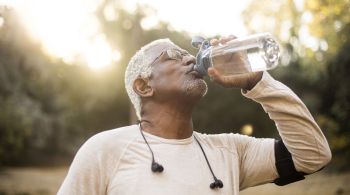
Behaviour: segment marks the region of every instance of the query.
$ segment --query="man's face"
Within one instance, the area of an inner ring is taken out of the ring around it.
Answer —
[[[198,99],[205,95],[207,91],[207,86],[205,82],[202,78],[197,72],[193,71],[193,67],[196,63],[195,58],[186,51],[177,46],[170,43],[163,43],[154,47],[149,50],[150,55],[155,56],[152,65],[152,73],[149,81],[149,85],[154,89],[156,98],[167,101],[168,98],[174,98],[183,97],[196,98]]]

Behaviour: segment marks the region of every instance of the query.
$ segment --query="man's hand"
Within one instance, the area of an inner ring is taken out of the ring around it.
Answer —
[[[215,68],[211,67],[208,70],[208,72],[209,76],[217,83],[227,88],[239,88],[247,90],[250,90],[261,80],[262,76],[262,72],[257,72],[242,74],[230,76],[226,76],[219,73]],[[211,41],[211,45],[225,44],[226,43],[231,40],[236,38],[237,37],[231,35],[227,37],[222,37],[218,40],[219,39],[212,39]],[[241,52],[233,54],[234,55],[238,55],[230,59],[242,61],[240,62],[242,63],[247,63],[242,60],[247,58],[245,53]]]

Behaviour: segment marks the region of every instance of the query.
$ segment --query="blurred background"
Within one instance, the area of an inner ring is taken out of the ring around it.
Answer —
[[[270,184],[246,190],[242,194],[350,194],[350,188],[347,183],[350,179],[349,167],[350,162],[350,0],[252,0],[242,1],[218,0],[214,1],[184,0],[170,1],[150,0],[0,0],[0,195],[11,194],[55,194],[65,175],[74,155],[83,142],[95,133],[135,123],[135,115],[124,88],[124,71],[131,56],[143,45],[156,39],[169,37],[174,42],[194,55],[197,51],[190,46],[192,35],[199,35],[209,38],[232,34],[242,36],[259,32],[272,32],[284,47],[280,65],[270,72],[274,77],[289,86],[304,101],[327,137],[333,153],[332,163],[322,172],[312,175],[309,179],[281,188]],[[209,133],[234,132],[260,137],[278,137],[275,125],[259,105],[243,97],[238,90],[228,90],[208,81],[209,91],[196,108],[194,115],[194,126],[197,131]]]

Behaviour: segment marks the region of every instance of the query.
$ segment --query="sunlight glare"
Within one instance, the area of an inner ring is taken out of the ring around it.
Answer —
[[[118,19],[118,17],[117,13],[116,13],[114,8],[112,4],[108,4],[108,6],[107,4],[103,11],[104,17],[105,17],[107,21],[114,21]]]
[[[299,30],[299,38],[301,43],[302,43],[308,48],[312,49],[312,51],[317,51],[319,47],[319,42],[321,41],[317,38],[312,36],[309,31],[307,26],[306,25],[302,25]]]
[[[85,53],[87,64],[92,70],[99,70],[111,64],[114,59],[114,53],[111,49],[104,36],[101,34],[95,38],[91,46],[86,48]]]
[[[100,69],[108,65],[113,61],[112,56],[113,51],[105,38],[101,38],[101,31],[99,22],[94,13],[100,2],[95,0],[56,0],[52,1],[42,0],[29,0],[20,2],[16,7],[24,24],[33,38],[34,38],[41,42],[45,51],[50,55],[58,57],[63,59],[63,61],[69,64],[84,62],[90,67],[95,70]]]
[[[77,64],[82,63],[88,65],[91,69],[96,70],[100,69],[120,59],[120,53],[112,48],[105,37],[101,36],[101,26],[95,14],[96,10],[103,0],[17,0],[15,6],[26,28],[32,37],[41,42],[45,52],[52,56],[60,58],[65,62],[69,64]],[[216,4],[220,4],[220,10],[213,10],[213,6],[211,2],[196,1],[186,1],[169,4],[168,2],[159,0],[120,0],[124,2],[124,8],[129,9],[135,8],[136,4],[152,6],[156,11],[152,14],[149,14],[143,19],[141,24],[144,29],[149,29],[155,27],[161,20],[169,22],[175,30],[184,30],[194,34],[201,34],[212,35],[217,34],[224,35],[231,34],[240,35],[244,34],[245,29],[239,14],[247,4],[220,0]],[[112,21],[118,19],[118,13],[115,12],[114,3],[104,8],[103,13],[107,20]],[[128,21],[124,21],[123,26],[127,29],[132,27]],[[201,10],[193,9],[200,6]]]
[[[148,16],[143,19],[142,18],[141,24],[142,28],[146,30],[148,30],[155,27],[159,22],[159,19],[154,15],[150,15],[152,16]]]

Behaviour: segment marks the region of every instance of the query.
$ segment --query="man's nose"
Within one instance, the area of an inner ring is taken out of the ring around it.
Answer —
[[[183,57],[183,61],[184,65],[185,65],[188,66],[186,65],[196,64],[196,58],[192,55],[186,55]]]

